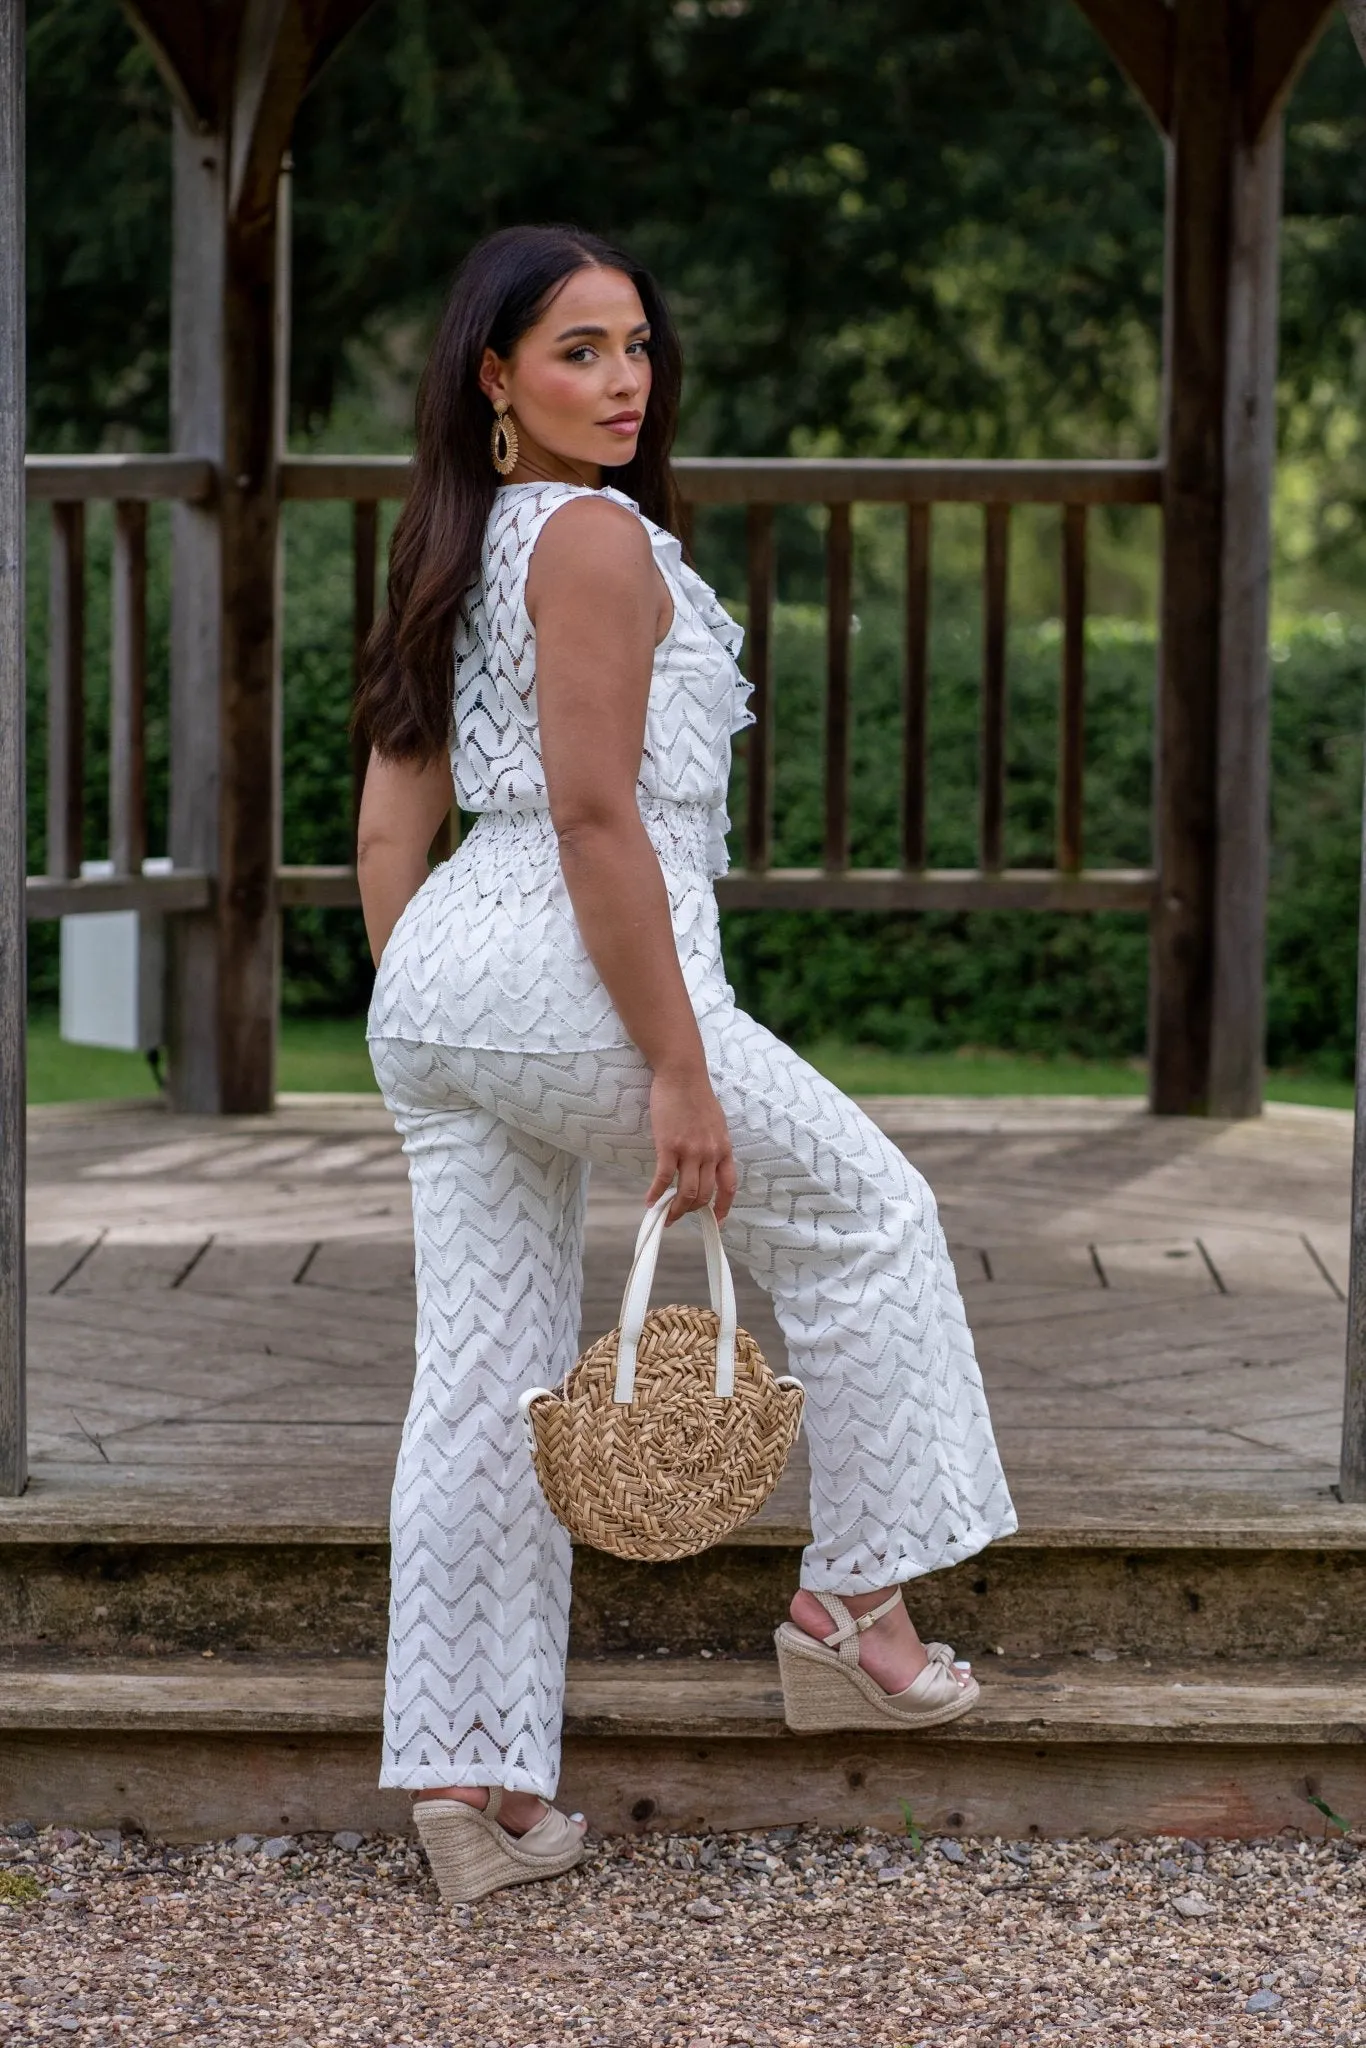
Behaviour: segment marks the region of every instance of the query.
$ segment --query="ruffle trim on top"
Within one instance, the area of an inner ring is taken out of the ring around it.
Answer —
[[[603,487],[602,495],[612,497],[634,512],[647,530],[656,559],[672,589],[680,590],[697,620],[712,637],[730,672],[731,710],[728,729],[731,736],[758,722],[748,702],[754,687],[739,668],[737,660],[745,637],[745,630],[726,610],[704,579],[685,560],[680,539],[642,513],[637,502],[612,486]],[[730,861],[727,839],[731,824],[724,799],[711,808],[707,864],[708,874],[715,879],[728,872]]]
[[[745,629],[729,614],[704,579],[685,560],[680,539],[644,515],[636,501],[614,487],[605,485],[599,495],[610,496],[633,511],[645,526],[657,559],[667,574],[680,586],[694,614],[716,641],[733,669],[734,704],[730,733],[735,734],[758,721],[747,703],[754,687],[738,668],[737,659],[745,639]]]

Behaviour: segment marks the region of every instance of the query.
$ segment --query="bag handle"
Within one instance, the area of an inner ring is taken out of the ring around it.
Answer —
[[[638,1345],[644,1324],[667,1213],[678,1191],[672,1186],[646,1211],[639,1228],[635,1250],[621,1305],[614,1403],[627,1405],[633,1397]],[[701,1227],[706,1255],[711,1306],[718,1318],[715,1389],[718,1398],[727,1399],[733,1396],[737,1313],[733,1280],[712,1206],[692,1211]]]

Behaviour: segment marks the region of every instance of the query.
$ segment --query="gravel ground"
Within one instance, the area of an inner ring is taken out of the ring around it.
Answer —
[[[1366,2043],[1366,1857],[1350,1842],[1001,1844],[784,1828],[766,1835],[601,1841],[569,1878],[496,1894],[476,1908],[442,1909],[418,1852],[406,1842],[343,1836],[166,1847],[134,1837],[15,1826],[0,1836],[0,2041],[11,2042],[289,2044],[289,2048],[567,2048],[786,2048],[846,2043],[852,2048],[955,2048],[1095,2040],[1110,2048],[1269,2041]]]

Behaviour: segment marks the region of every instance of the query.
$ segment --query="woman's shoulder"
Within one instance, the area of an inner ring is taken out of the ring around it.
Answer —
[[[485,534],[485,560],[487,572],[509,562],[528,568],[532,552],[553,515],[574,506],[574,514],[561,534],[592,521],[599,532],[621,520],[621,532],[630,534],[622,512],[628,505],[639,521],[639,510],[619,493],[598,490],[591,486],[553,481],[500,486],[490,511]],[[621,510],[613,509],[604,523],[598,502],[611,498]],[[580,510],[581,504],[592,507],[586,513]]]

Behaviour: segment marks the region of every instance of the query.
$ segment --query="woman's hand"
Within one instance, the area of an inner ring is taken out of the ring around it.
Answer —
[[[737,1176],[726,1118],[704,1067],[656,1071],[651,1085],[650,1114],[657,1161],[655,1177],[645,1199],[647,1207],[659,1198],[677,1177],[678,1192],[666,1215],[667,1226],[689,1211],[707,1206],[715,1196],[715,1214],[718,1224],[725,1220],[736,1192]]]

